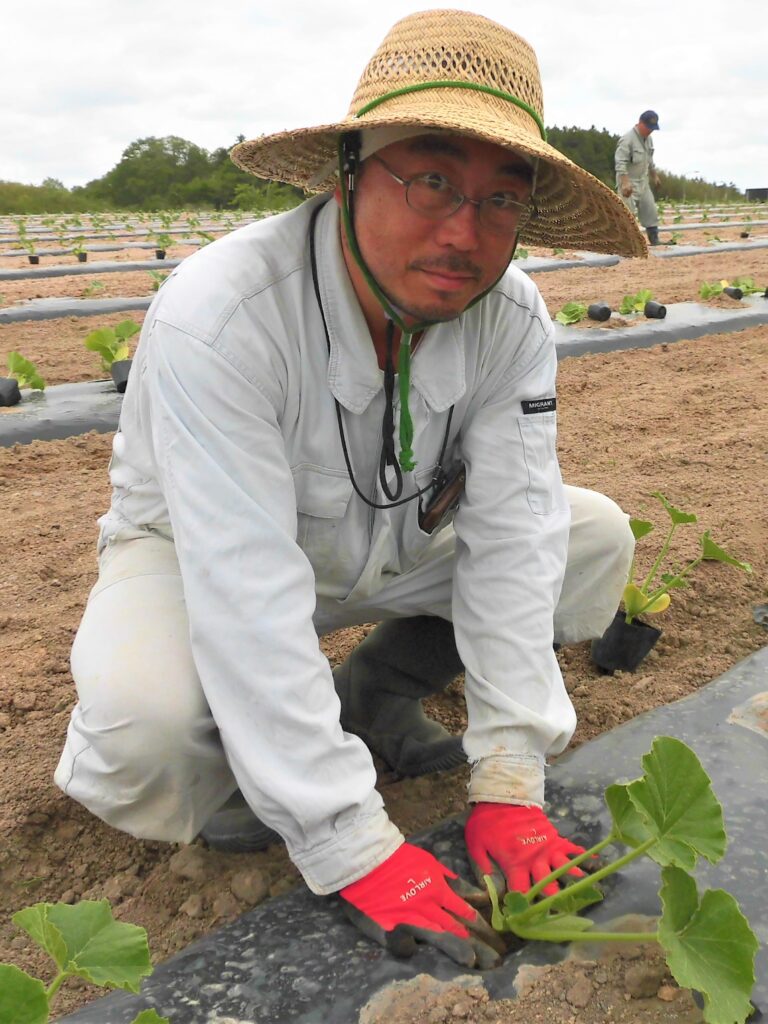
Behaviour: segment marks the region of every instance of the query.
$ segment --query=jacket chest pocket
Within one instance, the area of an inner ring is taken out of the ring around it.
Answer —
[[[300,466],[292,470],[296,496],[297,518],[297,542],[307,556],[318,576],[330,575],[336,578],[347,577],[355,569],[346,562],[357,561],[353,552],[346,550],[347,545],[341,541],[342,527],[353,491],[350,477],[311,466]]]

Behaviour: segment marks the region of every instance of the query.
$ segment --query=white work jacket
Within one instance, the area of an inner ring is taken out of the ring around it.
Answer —
[[[308,224],[320,199],[236,231],[193,254],[168,278],[148,311],[127,389],[111,462],[112,506],[101,522],[100,545],[157,532],[174,540],[181,569],[195,665],[234,774],[253,810],[285,837],[290,855],[315,893],[333,892],[368,873],[403,841],[384,811],[369,752],[358,738],[342,733],[331,671],[316,638],[336,622],[362,620],[394,578],[404,583],[429,557],[431,546],[456,529],[451,614],[464,667],[469,724],[464,745],[473,768],[469,799],[542,803],[545,756],[565,748],[576,722],[552,649],[553,614],[564,574],[570,514],[555,454],[555,350],[552,325],[536,287],[512,266],[488,296],[458,319],[429,328],[413,356],[410,399],[414,428],[415,474],[405,474],[405,495],[429,481],[440,452],[449,410],[455,406],[447,450],[467,467],[466,489],[454,521],[430,537],[418,528],[418,501],[375,513],[353,491],[339,439],[335,398],[341,409],[355,480],[375,501],[386,501],[377,483],[383,407],[383,375],[343,260],[335,201],[321,209],[316,226],[318,280],[330,338],[330,357],[310,271]]]

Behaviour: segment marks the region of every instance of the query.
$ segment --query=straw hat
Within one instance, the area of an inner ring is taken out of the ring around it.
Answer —
[[[262,178],[290,183],[310,192],[332,191],[337,181],[337,146],[340,133],[361,129],[417,126],[473,136],[514,150],[527,157],[539,160],[535,192],[537,215],[528,222],[520,238],[529,244],[561,247],[632,256],[647,256],[648,249],[636,220],[615,192],[544,141],[543,98],[537,59],[530,45],[518,35],[481,15],[457,10],[430,10],[409,15],[394,25],[364,70],[346,117],[338,123],[282,132],[237,144],[230,156],[239,167]]]

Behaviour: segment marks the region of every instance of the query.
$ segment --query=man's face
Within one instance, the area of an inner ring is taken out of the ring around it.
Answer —
[[[373,276],[395,307],[412,321],[446,321],[456,317],[500,276],[512,257],[516,231],[497,232],[481,223],[478,208],[466,201],[449,216],[438,220],[413,209],[406,200],[406,187],[392,177],[387,168],[406,181],[422,175],[438,176],[470,199],[480,200],[503,193],[525,204],[531,193],[531,170],[522,158],[495,144],[461,136],[436,134],[419,136],[386,146],[363,163],[355,194],[355,227],[360,250]],[[371,294],[348,248],[342,231],[346,263],[364,312],[381,319],[381,308]]]

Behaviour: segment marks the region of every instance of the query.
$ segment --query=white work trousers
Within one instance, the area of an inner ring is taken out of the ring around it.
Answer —
[[[55,777],[56,785],[104,821],[137,837],[189,843],[237,786],[199,680],[192,655],[182,581],[173,543],[156,535],[141,539],[113,542],[101,553],[99,578],[90,595],[72,650],[71,665],[78,696]],[[555,640],[568,643],[601,635],[617,610],[635,546],[626,515],[609,498],[589,490],[566,487],[572,511],[567,568],[554,623]],[[416,569],[387,583],[371,604],[353,606],[327,601],[319,604],[316,619],[319,634],[357,623],[429,613],[450,619],[454,532],[449,528],[439,533],[429,556]]]

